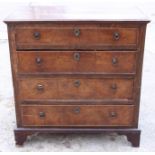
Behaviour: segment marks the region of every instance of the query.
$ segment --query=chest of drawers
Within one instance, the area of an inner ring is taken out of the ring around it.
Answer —
[[[16,110],[17,128],[14,130],[16,143],[22,145],[28,135],[35,133],[102,133],[115,132],[126,135],[128,140],[135,146],[139,146],[140,136],[140,131],[138,128],[138,121],[141,83],[141,76],[145,35],[146,25],[149,21],[141,18],[140,20],[128,18],[110,19],[105,20],[100,10],[100,19],[97,15],[92,17],[90,10],[84,12],[83,16],[77,14],[70,16],[72,12],[67,12],[68,8],[56,6],[52,7],[35,7],[23,9],[22,13],[17,12],[5,21],[7,23],[10,49],[12,71]]]

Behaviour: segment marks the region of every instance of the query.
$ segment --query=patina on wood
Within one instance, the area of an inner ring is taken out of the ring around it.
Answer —
[[[17,126],[15,130],[15,136],[16,144],[22,145],[26,139],[27,136],[36,133],[102,133],[115,132],[126,135],[128,140],[136,147],[140,145],[140,131],[138,128],[138,123],[140,96],[141,80],[144,46],[146,26],[149,21],[145,17],[143,18],[137,10],[133,9],[132,10],[123,8],[110,11],[110,8],[106,7],[103,9],[104,5],[99,4],[82,7],[69,4],[68,6],[62,4],[61,6],[20,8],[8,18],[5,21],[8,27],[8,31],[12,72],[16,110]]]

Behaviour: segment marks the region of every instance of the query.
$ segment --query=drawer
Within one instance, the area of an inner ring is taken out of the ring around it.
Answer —
[[[134,113],[134,106],[130,105],[122,105],[124,106],[118,105],[108,105],[110,106],[104,105],[30,105],[28,106],[21,106],[22,124],[24,126],[76,126],[112,126],[110,127],[119,126],[131,126],[133,125]]]
[[[124,51],[95,51],[79,51],[75,52],[71,51],[36,51],[22,51],[18,52],[18,72],[21,73],[43,73],[47,74],[52,73],[50,74],[63,73],[77,73],[81,72],[86,73],[94,73],[92,74],[99,73],[107,74],[110,73],[114,74],[125,73],[135,73],[136,63],[136,52]]]
[[[133,91],[133,79],[126,79],[116,78],[118,79],[112,78],[111,79],[105,78],[84,78],[78,77],[76,78],[58,77],[56,78],[20,78],[18,82],[18,87],[20,99],[22,100],[41,99],[71,99],[87,99],[111,99],[130,100],[132,99]]]
[[[133,28],[123,27],[125,28],[119,27],[103,27],[99,25],[93,26],[88,25],[80,26],[67,25],[47,26],[35,26],[32,25],[28,26],[24,26],[16,27],[15,34],[16,43],[16,47],[18,50],[27,49],[104,49],[118,49],[135,49],[137,48],[138,36],[138,28]]]

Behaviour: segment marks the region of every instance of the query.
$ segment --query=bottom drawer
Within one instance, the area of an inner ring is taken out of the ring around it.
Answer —
[[[40,126],[132,126],[133,122],[134,110],[134,106],[132,105],[23,105],[22,107],[21,105],[22,125],[25,126],[35,126],[33,127]]]

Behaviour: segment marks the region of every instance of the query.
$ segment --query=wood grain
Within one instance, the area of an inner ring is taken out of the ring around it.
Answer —
[[[21,51],[19,52],[18,53],[18,72],[27,74],[32,73],[54,73],[52,72],[59,73],[70,72],[77,73],[75,72],[92,73],[90,72],[99,73],[109,74],[112,73],[112,74],[119,73],[135,73],[136,67],[136,52],[134,51],[121,51],[123,52],[117,51],[67,51],[36,51]],[[77,55],[79,56],[79,60],[74,57]]]
[[[104,126],[132,126],[133,121],[134,107],[135,106],[118,106],[120,105],[113,106],[109,106],[97,105],[99,106],[93,105],[95,106],[89,105],[77,105],[73,106],[69,105],[52,105],[54,106],[46,105],[38,105],[32,105],[28,106],[23,106],[21,107],[22,115],[22,122],[23,126],[75,126]],[[40,117],[39,113],[44,111],[45,115],[44,117]],[[115,116],[112,116],[112,113],[115,113]],[[79,112],[76,110],[79,109]]]
[[[141,18],[139,10],[122,8],[117,10],[111,7],[110,8],[94,2],[94,5],[77,6],[70,4],[62,4],[61,6],[41,7],[22,7],[5,20],[8,27],[8,31],[13,82],[17,123],[17,128],[15,131],[15,139],[17,144],[23,144],[27,136],[33,133],[39,132],[44,133],[83,133],[93,133],[110,132],[115,131],[120,134],[126,134],[128,140],[132,142],[133,146],[139,146],[140,138],[140,130],[138,130],[138,120],[140,99],[142,69],[146,24],[150,21],[144,18]],[[110,12],[114,12],[113,16]]]
[[[89,25],[86,27],[87,24],[83,26],[78,25],[80,26],[65,25],[65,23],[63,27],[56,26],[52,26],[51,24],[51,27],[47,26],[38,27],[31,25],[28,27],[23,26],[17,27],[16,25],[16,47],[18,50],[27,49],[68,49],[98,49],[109,46],[107,47],[112,48],[126,47],[135,48],[137,44],[138,31],[137,27],[133,28],[129,28],[125,27],[124,28],[114,27],[108,28],[110,27],[104,27],[100,26],[100,24],[93,25],[90,27]],[[77,29],[79,32],[79,36],[75,36],[75,32]],[[39,37],[37,38],[36,39],[34,35],[35,33],[39,33]],[[119,37],[115,39],[115,33],[118,33]]]
[[[90,78],[67,78],[63,77],[61,78],[21,78],[19,81],[19,88],[17,88],[21,91],[19,93],[20,99],[50,99],[74,99],[72,100],[81,99],[128,99],[132,99],[133,92],[133,79],[106,79],[102,78],[98,79]],[[42,85],[43,89],[39,90],[37,85]],[[79,85],[77,84],[79,81]]]

